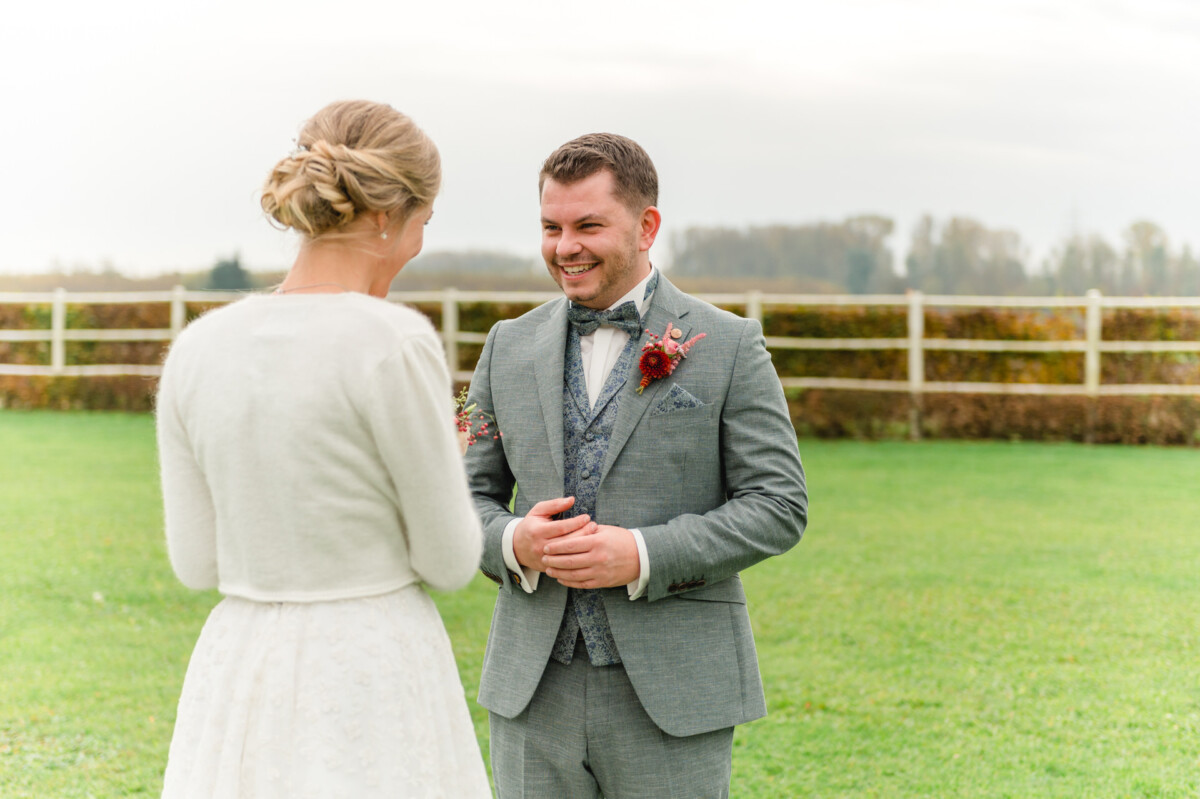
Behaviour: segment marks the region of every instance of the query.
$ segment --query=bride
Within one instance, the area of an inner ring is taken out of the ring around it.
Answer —
[[[406,116],[385,105],[358,101],[326,106],[302,128],[297,151],[275,165],[262,191],[262,206],[281,226],[299,231],[303,241],[294,265],[274,294],[251,296],[199,318],[180,335],[167,356],[158,394],[157,422],[169,557],[177,576],[191,589],[217,588],[224,595],[204,626],[187,670],[164,780],[164,797],[489,797],[490,791],[447,634],[424,585],[448,591],[466,586],[480,563],[481,531],[468,494],[452,418],[450,381],[437,335],[423,315],[383,300],[396,273],[420,250],[440,181],[440,160],[434,144]]]

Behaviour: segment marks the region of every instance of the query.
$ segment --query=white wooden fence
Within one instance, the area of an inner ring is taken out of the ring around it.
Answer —
[[[907,380],[888,380],[824,377],[782,377],[784,387],[906,392],[916,397],[928,393],[968,393],[1101,396],[1124,395],[1200,395],[1200,384],[1100,384],[1101,356],[1108,353],[1200,353],[1200,341],[1105,341],[1102,337],[1102,311],[1111,308],[1200,308],[1200,298],[1158,298],[1104,297],[1094,289],[1084,297],[1001,297],[924,295],[918,291],[902,295],[810,295],[764,294],[758,291],[700,295],[714,304],[745,306],[747,316],[762,320],[764,309],[772,306],[843,307],[907,307],[907,336],[903,338],[819,338],[767,337],[767,346],[776,349],[829,350],[907,350]],[[230,302],[243,295],[237,292],[190,291],[178,287],[168,291],[127,293],[93,292],[0,292],[0,304],[51,305],[51,327],[33,330],[0,330],[0,342],[50,342],[50,364],[40,365],[0,363],[0,375],[53,376],[159,375],[160,365],[101,364],[67,365],[65,342],[86,341],[171,341],[186,322],[186,303]],[[1084,339],[1038,341],[926,338],[924,328],[924,309],[949,307],[1004,308],[1083,308],[1085,315]],[[1085,353],[1085,376],[1082,384],[1052,384],[926,381],[924,353],[939,350],[974,352]],[[394,293],[388,299],[409,303],[441,303],[445,353],[457,381],[469,380],[471,372],[459,363],[458,344],[482,344],[487,334],[458,330],[460,303],[542,303],[561,295],[553,292],[471,292],[450,290]],[[68,329],[66,324],[68,304],[170,303],[170,327],[162,329]]]

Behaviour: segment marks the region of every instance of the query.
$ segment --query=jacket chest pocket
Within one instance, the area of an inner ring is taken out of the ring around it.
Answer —
[[[697,432],[712,425],[715,413],[715,404],[706,404],[667,410],[652,409],[643,420],[640,426],[655,430],[666,430],[685,429],[691,427],[697,428]]]
[[[669,463],[678,468],[689,462],[693,463],[705,460],[707,452],[716,453],[719,447],[718,415],[714,404],[700,406],[645,416],[637,427],[638,446],[644,451],[653,452],[657,460],[665,464]]]

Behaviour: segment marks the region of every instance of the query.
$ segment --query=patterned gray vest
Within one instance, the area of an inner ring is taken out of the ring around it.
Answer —
[[[617,415],[620,399],[619,393],[633,365],[640,343],[640,337],[631,337],[611,372],[593,408],[589,404],[578,331],[569,326],[564,367],[564,496],[574,496],[576,500],[568,515],[589,514],[594,520],[600,475]],[[611,634],[601,595],[601,589],[568,589],[567,604],[551,656],[562,664],[570,663],[578,635],[582,635],[591,664],[598,666],[620,663],[621,659]]]

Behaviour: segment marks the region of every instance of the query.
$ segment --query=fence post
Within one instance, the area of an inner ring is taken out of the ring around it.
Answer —
[[[51,347],[51,367],[56,374],[61,374],[65,366],[65,342],[66,314],[66,290],[60,287],[55,289],[52,306],[51,329],[52,334]]]
[[[446,357],[452,376],[458,369],[459,365],[457,344],[458,344],[459,311],[457,293],[456,289],[451,286],[443,290],[442,309],[442,333]]]
[[[176,285],[172,291],[172,297],[170,301],[170,321],[171,339],[174,340],[179,334],[185,326],[186,318],[185,287],[181,285]]]
[[[746,316],[757,321],[762,325],[763,319],[762,291],[757,289],[747,291],[746,310]]]
[[[910,397],[910,439],[916,441],[921,439],[921,417],[924,381],[924,355],[923,351],[924,319],[923,295],[921,291],[912,289],[907,292],[908,306],[907,328],[908,332],[908,377]]]
[[[1100,344],[1102,335],[1102,296],[1100,290],[1092,289],[1086,292],[1086,306],[1085,329],[1086,340],[1085,363],[1085,388],[1087,399],[1087,413],[1085,433],[1085,442],[1094,443],[1101,371],[1100,358]]]

